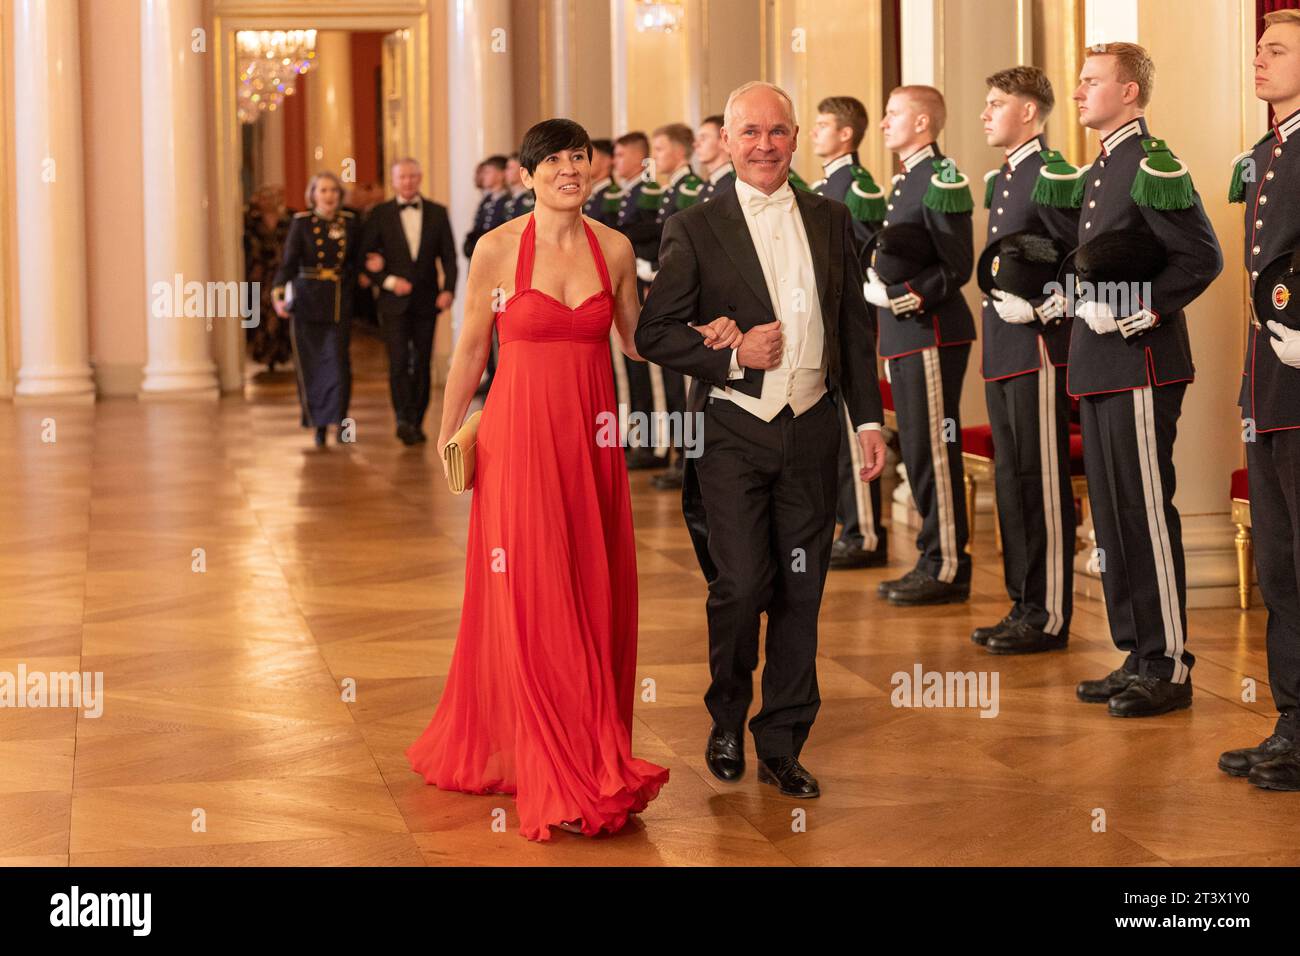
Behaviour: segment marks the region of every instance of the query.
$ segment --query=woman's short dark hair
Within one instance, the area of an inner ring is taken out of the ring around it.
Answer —
[[[519,153],[519,165],[533,175],[540,162],[553,153],[577,149],[584,149],[590,161],[592,154],[592,145],[589,135],[583,127],[572,120],[559,118],[545,120],[531,127],[524,136]]]

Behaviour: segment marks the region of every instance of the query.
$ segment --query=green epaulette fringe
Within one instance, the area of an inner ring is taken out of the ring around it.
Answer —
[[[794,189],[807,192],[810,192],[811,190],[807,183],[791,168],[788,173],[788,179],[790,186]]]
[[[653,211],[658,210],[665,190],[657,183],[651,182],[643,185],[638,195],[637,204],[639,209]]]
[[[1058,208],[1079,208],[1082,203],[1082,189],[1077,187],[1083,183],[1083,171],[1066,161],[1061,153],[1055,150],[1041,150],[1040,155],[1044,163],[1040,170],[1031,195],[1031,200],[1041,205]]]
[[[613,214],[617,213],[620,207],[624,192],[616,183],[611,183],[603,192],[602,200],[603,210],[606,214]]]
[[[969,187],[969,178],[958,171],[951,159],[933,160],[934,173],[922,201],[925,206],[938,212],[949,214],[967,213],[973,211],[974,203]]]
[[[984,208],[989,210],[992,206],[993,198],[996,186],[996,178],[1001,171],[998,169],[988,171],[985,175]]]
[[[692,173],[684,177],[678,187],[675,201],[677,210],[685,209],[698,202],[703,185],[703,180],[698,176]]]
[[[879,223],[885,218],[886,206],[885,193],[875,182],[869,171],[864,166],[852,165],[853,181],[845,197],[844,201],[854,219],[866,223]]]
[[[1163,140],[1151,138],[1143,140],[1141,144],[1146,154],[1139,164],[1139,169],[1130,190],[1131,198],[1140,206],[1161,210],[1179,210],[1191,207],[1194,201],[1194,190],[1189,170],[1186,165],[1176,158]]]

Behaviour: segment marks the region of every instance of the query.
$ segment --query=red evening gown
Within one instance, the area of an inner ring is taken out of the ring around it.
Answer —
[[[481,417],[469,528],[462,616],[445,690],[427,729],[405,752],[414,770],[442,790],[514,794],[523,837],[550,840],[550,825],[581,818],[584,834],[620,830],[630,814],[643,810],[669,778],[668,770],[631,755],[638,613],[637,575],[626,466],[621,446],[596,440],[606,413],[616,415],[609,342],[614,303],[608,271],[594,232],[583,223],[604,289],[573,309],[530,286],[535,246],[534,223],[531,216],[520,240],[514,293],[498,317],[499,365]]]

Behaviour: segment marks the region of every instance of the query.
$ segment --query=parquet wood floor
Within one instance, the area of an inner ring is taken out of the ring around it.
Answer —
[[[1000,568],[989,533],[979,543],[970,605],[910,610],[889,607],[875,595],[876,582],[910,567],[911,531],[893,534],[894,567],[831,574],[823,610],[818,662],[823,706],[803,757],[825,791],[821,799],[799,804],[758,783],[753,769],[736,785],[716,782],[704,767],[706,661],[705,594],[674,495],[652,491],[645,472],[632,475],[641,591],[640,677],[655,680],[656,700],[636,704],[635,752],[673,770],[666,790],[625,834],[593,840],[558,832],[549,846],[519,838],[511,799],[439,792],[409,770],[402,751],[429,720],[449,665],[459,610],[469,500],[447,495],[432,445],[406,450],[393,436],[382,355],[373,339],[356,337],[358,444],[317,451],[298,424],[292,379],[208,406],[104,400],[92,408],[0,407],[0,671],[102,671],[104,712],[96,718],[71,708],[0,708],[0,865],[341,865],[1300,864],[1300,797],[1258,790],[1215,769],[1220,749],[1257,742],[1271,730],[1262,609],[1192,611],[1188,645],[1198,657],[1193,709],[1150,721],[1118,720],[1073,699],[1073,684],[1117,665],[1099,602],[1079,600],[1069,652],[993,659],[968,641],[971,627],[997,620],[1005,610]],[[910,709],[891,706],[891,676],[920,664],[926,671],[996,671],[1000,713],[986,720],[973,709]],[[1241,702],[1243,677],[1259,681],[1259,702]],[[45,418],[54,419],[56,441],[41,441]],[[505,833],[491,828],[497,807],[506,811]],[[192,569],[201,547],[207,570]]]

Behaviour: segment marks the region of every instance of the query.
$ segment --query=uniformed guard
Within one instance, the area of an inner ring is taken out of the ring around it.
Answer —
[[[669,217],[699,201],[704,182],[691,170],[689,161],[694,145],[694,134],[688,126],[676,122],[654,130],[650,142],[656,175],[667,177],[667,182],[658,192],[654,219],[641,221],[626,232],[633,244],[637,259],[638,278],[651,283],[658,270],[659,247],[664,225]],[[686,415],[686,385],[682,375],[670,369],[660,367],[666,412],[679,419]],[[663,490],[682,489],[683,461],[680,449],[670,450],[670,468],[651,479],[651,486]],[[643,187],[640,200],[648,202],[655,194]]]
[[[1005,151],[1005,162],[985,176],[984,205],[989,210],[987,243],[976,273],[986,294],[982,302],[982,372],[994,446],[995,488],[1003,553],[1004,581],[1013,606],[994,626],[976,628],[971,639],[996,654],[1032,653],[1066,647],[1072,611],[1072,579],[1076,520],[1069,465],[1070,400],[1065,388],[1070,324],[1063,316],[1060,298],[1050,294],[1063,257],[1077,242],[1079,211],[1075,188],[1082,173],[1047,146],[1042,129],[1054,105],[1054,92],[1042,69],[1018,65],[987,77],[986,105],[981,117],[989,144]]]
[[[475,214],[473,227],[467,235],[462,249],[467,259],[472,257],[473,250],[479,238],[487,232],[504,222],[505,205],[510,196],[506,183],[507,156],[493,155],[484,160],[480,167],[478,186],[484,193]]]
[[[1266,13],[1254,63],[1256,96],[1269,103],[1277,122],[1266,135],[1234,161],[1229,200],[1244,203],[1245,262],[1250,278],[1253,305],[1240,402],[1245,431],[1252,525],[1258,582],[1268,612],[1267,647],[1269,685],[1279,716],[1272,734],[1257,746],[1223,753],[1219,768],[1265,789],[1300,791],[1300,583],[1300,516],[1294,511],[1300,479],[1300,268],[1300,211],[1293,200],[1300,188],[1300,11],[1292,9]]]
[[[614,145],[613,173],[620,190],[613,224],[637,247],[637,235],[645,231],[644,223],[652,223],[657,216],[658,204],[662,189],[649,173],[649,139],[642,131],[634,131],[619,136]],[[614,362],[622,364],[627,384],[630,411],[648,421],[655,407],[649,362],[627,359],[619,349],[614,351]],[[645,447],[628,447],[627,466],[631,470],[660,468],[665,462],[649,446],[653,435],[629,435],[629,443],[639,440],[645,442]],[[651,284],[638,274],[637,286],[639,299],[643,302]]]
[[[867,110],[860,100],[850,96],[831,96],[819,101],[812,133],[812,149],[822,163],[824,178],[810,185],[810,190],[848,205],[861,257],[885,215],[885,195],[868,170],[859,163],[857,153],[869,122]],[[829,567],[835,569],[883,566],[888,562],[887,532],[882,522],[881,478],[865,484],[858,477],[861,466],[859,444],[843,407],[839,411],[844,422],[838,462],[837,520],[842,528],[832,547]],[[875,322],[875,306],[868,309]]]
[[[297,213],[292,221],[272,293],[277,314],[289,319],[303,427],[314,427],[316,446],[324,446],[328,424],[339,426],[338,441],[343,441],[341,424],[347,416],[351,390],[350,347],[351,298],[356,285],[360,247],[357,222],[353,213],[340,207],[343,194],[342,183],[329,171],[314,174],[306,190],[307,211]]]
[[[614,145],[610,139],[597,139],[592,141],[592,157],[591,161],[593,181],[590,194],[583,208],[583,214],[612,228],[616,225],[619,203],[622,197],[622,189],[613,179],[612,168]]]
[[[697,129],[695,139],[695,158],[703,174],[704,184],[699,197],[700,202],[711,201],[723,192],[734,187],[735,175],[733,164],[721,141],[721,134],[724,118],[720,113],[705,118]]]
[[[939,150],[936,140],[947,114],[942,93],[930,86],[902,86],[891,92],[882,124],[886,146],[899,156],[905,172],[895,176],[882,225],[916,223],[926,227],[938,259],[912,280],[886,286],[872,269],[864,289],[867,300],[877,307],[881,355],[886,358],[886,375],[891,381],[902,455],[913,499],[922,518],[917,565],[901,578],[883,582],[878,590],[894,604],[919,606],[968,600],[971,570],[968,553],[959,405],[965,371],[975,333],[973,317],[960,291],[973,270],[972,198],[967,177]]]
[[[509,194],[502,209],[501,221],[508,221],[531,212],[535,204],[535,197],[532,191],[525,187],[520,177],[519,152],[513,152],[507,158],[506,183]]]
[[[1190,671],[1195,659],[1186,649],[1185,574],[1179,515],[1173,504],[1174,481],[1173,445],[1183,398],[1194,371],[1183,311],[1222,270],[1221,251],[1186,168],[1163,141],[1150,136],[1143,116],[1154,78],[1154,65],[1144,48],[1127,42],[1088,48],[1075,96],[1082,123],[1101,135],[1101,152],[1081,178],[1080,246],[1114,232],[1146,234],[1167,261],[1150,280],[1067,289],[1074,301],[1067,384],[1070,394],[1080,398],[1085,462],[1101,578],[1112,639],[1128,655],[1123,665],[1103,679],[1080,682],[1076,692],[1082,701],[1107,703],[1111,716],[1153,716],[1191,705]]]

